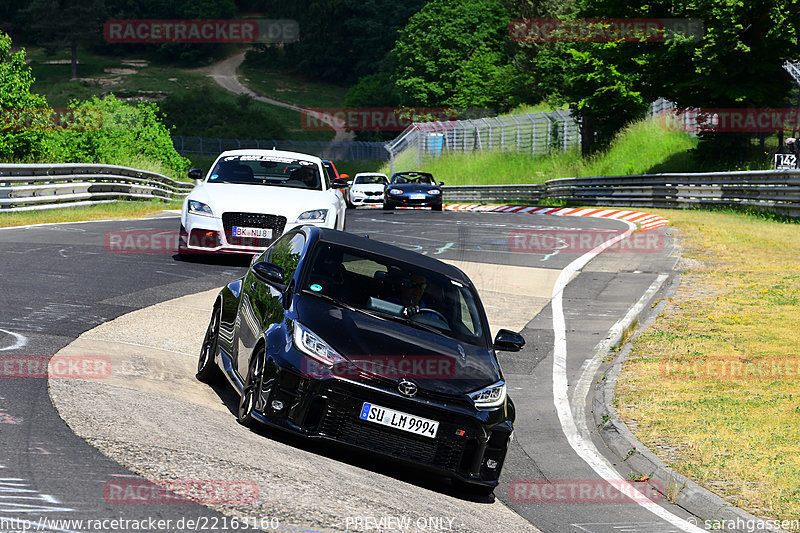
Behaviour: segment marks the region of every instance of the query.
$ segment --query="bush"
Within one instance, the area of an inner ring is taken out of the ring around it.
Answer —
[[[11,38],[0,31],[0,108],[4,116],[2,130],[0,134],[0,160],[16,160],[37,152],[44,132],[30,121],[31,115],[36,122],[47,112],[47,103],[44,97],[31,93],[30,88],[34,80],[30,67],[25,64],[25,50],[10,54]],[[30,110],[30,115],[22,120],[16,118],[22,110]]]
[[[84,102],[73,102],[70,106],[88,118],[84,129],[68,129],[50,133],[44,141],[43,154],[48,162],[81,162],[120,165],[155,171],[182,178],[190,162],[175,151],[167,127],[159,120],[157,107],[154,103],[140,102],[135,106],[119,100],[112,95],[101,99],[96,97]]]

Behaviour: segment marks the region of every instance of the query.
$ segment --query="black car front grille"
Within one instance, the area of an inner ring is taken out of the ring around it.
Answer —
[[[381,191],[364,191],[364,194],[367,196],[379,196],[383,195],[383,192]]]
[[[286,217],[266,214],[239,212],[227,212],[222,214],[222,221],[226,239],[229,244],[236,246],[242,246],[267,247],[276,239],[282,235],[286,222]],[[234,226],[238,227],[261,228],[267,228],[272,229],[272,238],[232,237],[232,229]]]
[[[460,466],[466,439],[455,437],[450,424],[441,422],[436,438],[420,436],[399,430],[360,420],[358,416],[363,402],[351,397],[345,397],[333,393],[328,395],[328,404],[319,432],[333,439],[404,459],[410,460],[455,472],[461,470]]]

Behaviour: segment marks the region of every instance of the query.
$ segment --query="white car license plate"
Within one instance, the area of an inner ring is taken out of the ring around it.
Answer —
[[[232,237],[243,237],[266,238],[272,238],[272,228],[258,228],[240,227],[234,226],[232,229]]]
[[[426,199],[426,195],[424,194],[410,194],[409,197],[409,199],[414,200],[421,200]]]
[[[396,411],[369,403],[364,403],[359,418],[363,420],[391,427],[426,437],[435,438],[438,430],[439,422]]]

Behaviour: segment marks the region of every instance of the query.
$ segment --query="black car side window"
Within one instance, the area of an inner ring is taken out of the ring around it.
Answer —
[[[305,235],[301,233],[283,235],[269,250],[266,260],[283,268],[284,270],[284,283],[288,283],[294,275],[298,265],[306,240]]]

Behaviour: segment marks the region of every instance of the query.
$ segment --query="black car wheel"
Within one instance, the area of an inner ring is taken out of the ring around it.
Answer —
[[[395,209],[395,206],[392,204],[388,202],[384,202],[383,206],[383,210],[385,210],[390,211]]]
[[[219,306],[215,306],[203,341],[199,358],[196,378],[200,381],[210,384],[218,381],[221,376],[220,371],[215,362],[215,358],[217,350],[220,319],[221,310]]]
[[[258,400],[262,396],[263,376],[263,364],[261,352],[253,354],[250,362],[248,372],[247,379],[239,401],[237,420],[238,423],[246,427],[252,427],[255,420],[253,414],[256,409]]]
[[[442,211],[443,207],[442,204],[437,204],[433,206],[432,205],[432,210],[435,211]]]

